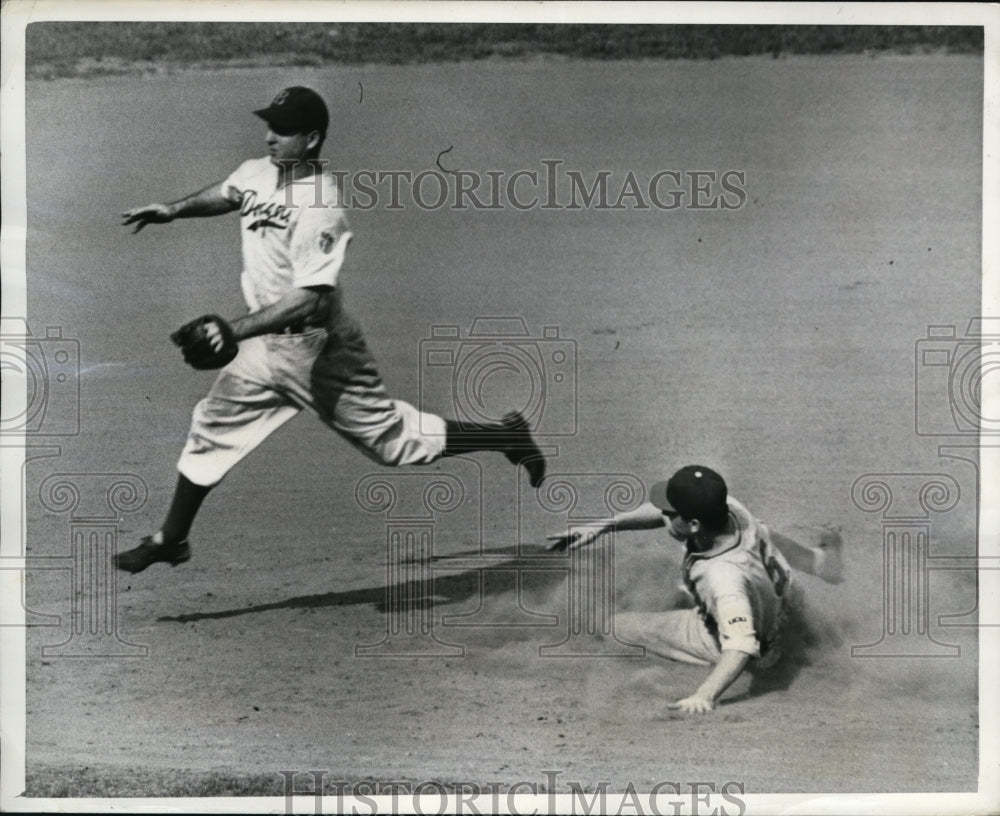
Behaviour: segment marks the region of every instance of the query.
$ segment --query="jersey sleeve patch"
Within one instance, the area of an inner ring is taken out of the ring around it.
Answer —
[[[760,644],[756,633],[752,609],[749,599],[742,595],[727,595],[718,598],[715,613],[721,649],[739,651],[754,657],[760,657]]]
[[[311,287],[332,287],[336,286],[341,268],[344,262],[348,244],[353,236],[352,232],[346,231],[337,238],[331,238],[323,240],[320,251],[311,257],[311,263],[302,267],[297,265],[293,282],[295,286],[300,288]],[[322,249],[329,243],[329,250]]]
[[[344,209],[339,206],[316,206],[311,197],[308,204],[303,206],[298,202],[297,213],[289,245],[289,256],[292,272],[292,285],[298,287],[333,287],[337,285],[339,275],[345,259],[348,244],[352,238]],[[327,180],[323,189],[324,201],[336,201],[337,186]],[[314,195],[312,188],[304,191]]]
[[[328,255],[332,253],[337,243],[337,235],[335,231],[330,229],[320,231],[318,241],[320,250],[323,254]]]

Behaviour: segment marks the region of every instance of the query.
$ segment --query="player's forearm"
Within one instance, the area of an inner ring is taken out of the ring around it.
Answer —
[[[320,292],[304,289],[292,289],[274,304],[234,320],[231,324],[236,339],[240,340],[259,335],[280,332],[288,326],[313,315],[319,306],[321,299]]]
[[[238,205],[223,196],[222,182],[217,182],[197,192],[166,205],[171,219],[180,218],[203,217],[228,213],[235,209]]]
[[[749,660],[749,656],[745,653],[733,650],[722,651],[722,656],[711,672],[695,693],[695,696],[702,697],[713,702],[741,675]]]
[[[633,530],[652,529],[665,526],[666,522],[661,510],[647,501],[634,510],[620,513],[607,522],[606,527],[609,530],[613,528],[619,531]]]

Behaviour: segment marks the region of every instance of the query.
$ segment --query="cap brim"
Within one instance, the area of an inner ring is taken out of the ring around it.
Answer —
[[[663,511],[673,512],[677,512],[667,499],[667,492],[668,480],[655,483],[650,489],[649,494],[649,501],[656,507]]]
[[[298,132],[299,128],[289,124],[279,113],[274,111],[269,108],[255,110],[254,114],[263,120],[273,129],[277,132],[291,133]]]

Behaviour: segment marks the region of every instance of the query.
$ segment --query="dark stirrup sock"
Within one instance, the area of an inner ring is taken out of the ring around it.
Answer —
[[[168,544],[179,542],[187,538],[191,526],[198,512],[203,501],[212,488],[194,484],[182,474],[179,474],[172,502],[166,518],[161,529],[164,542]]]
[[[461,423],[455,420],[446,420],[446,438],[445,449],[442,455],[447,456],[476,451],[505,451],[509,445],[512,438],[512,433],[510,428],[501,424],[483,424]]]
[[[532,438],[527,422],[519,412],[508,414],[501,423],[479,425],[466,423],[461,424],[454,420],[446,420],[446,438],[443,456],[451,456],[474,451],[501,451],[513,465],[523,465],[528,474],[530,486],[537,488],[545,478],[546,468],[545,456]]]

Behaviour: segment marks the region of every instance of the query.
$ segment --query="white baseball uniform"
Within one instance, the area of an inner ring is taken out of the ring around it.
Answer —
[[[771,666],[780,656],[780,636],[787,613],[786,605],[791,589],[791,573],[788,563],[771,541],[768,528],[732,497],[726,501],[736,529],[735,541],[704,553],[688,552],[683,565],[684,582],[695,601],[696,608],[654,613],[621,613],[615,619],[616,633],[621,639],[645,645],[652,652],[673,660],[703,665],[717,663],[723,651],[733,650],[745,653],[759,666]]]
[[[372,459],[387,465],[424,464],[441,457],[445,443],[445,421],[435,415],[423,414],[410,404],[389,398],[359,326],[343,311],[339,276],[351,236],[334,177],[324,174],[279,187],[279,169],[267,157],[244,162],[223,182],[223,194],[240,208],[243,269],[240,283],[250,313],[275,303],[292,288],[314,288],[322,293],[323,309],[279,334],[261,335],[242,340],[237,357],[221,371],[207,396],[195,406],[189,436],[177,467],[194,484],[212,486],[274,431],[306,407],[316,412],[322,420]]]

